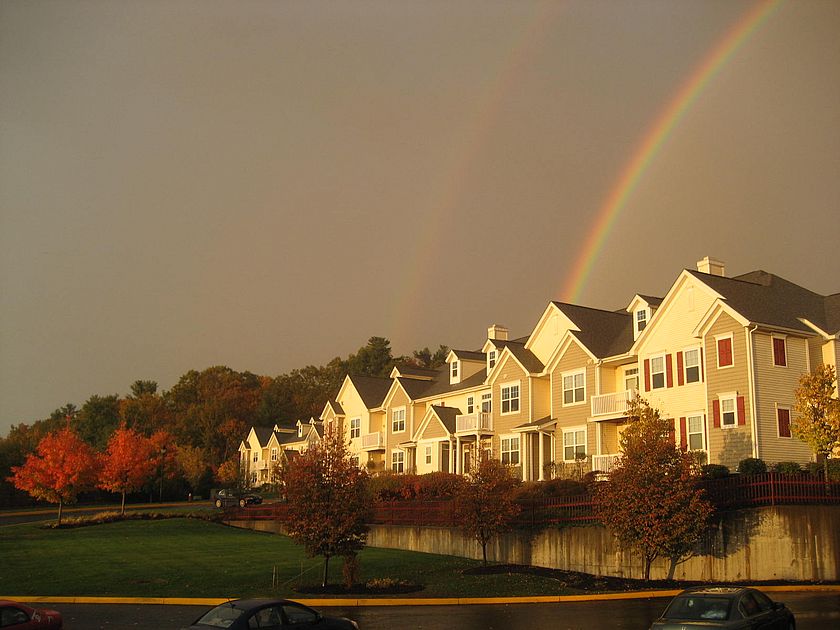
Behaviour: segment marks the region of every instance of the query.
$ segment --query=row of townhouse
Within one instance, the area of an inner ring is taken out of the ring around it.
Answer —
[[[293,428],[286,428],[275,425],[271,427],[251,427],[248,436],[239,444],[240,461],[244,472],[251,486],[258,486],[275,483],[280,470],[290,460],[322,439],[322,422],[314,417],[306,421],[298,420]]]
[[[325,429],[342,431],[358,464],[374,472],[468,472],[477,455],[485,454],[519,468],[523,480],[541,480],[556,474],[559,467],[608,471],[619,456],[619,437],[627,421],[628,403],[640,394],[672,421],[674,440],[683,448],[702,453],[706,461],[734,467],[745,457],[759,457],[768,462],[788,461],[809,462],[813,456],[807,446],[790,435],[795,389],[801,376],[823,362],[837,367],[840,356],[840,293],[825,297],[762,270],[728,278],[722,263],[705,257],[694,270],[683,269],[664,298],[636,295],[625,309],[609,311],[550,301],[530,336],[512,340],[503,326],[491,325],[481,350],[451,350],[444,369],[430,370],[398,365],[388,378],[346,377],[335,399],[328,401],[320,417]]]

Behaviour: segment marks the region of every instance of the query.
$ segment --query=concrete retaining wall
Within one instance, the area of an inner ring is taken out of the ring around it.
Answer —
[[[730,512],[719,517],[698,549],[698,554],[678,565],[675,575],[677,579],[723,582],[763,580],[840,581],[840,506],[783,506]],[[543,530],[533,533],[516,531],[505,534],[488,547],[488,559],[495,562],[529,565],[578,571],[592,574],[641,578],[644,566],[637,556],[621,550],[608,530],[600,525]],[[465,539],[459,530],[439,527],[377,526],[372,526],[368,538],[368,546],[400,549],[481,559],[481,547],[474,541]],[[279,523],[252,521],[230,524],[262,531],[280,532]],[[668,559],[657,559],[651,570],[651,579],[666,578],[669,566]]]

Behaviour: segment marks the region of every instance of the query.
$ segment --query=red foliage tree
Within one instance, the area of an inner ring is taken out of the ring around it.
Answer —
[[[35,453],[28,455],[23,465],[11,468],[12,476],[8,478],[16,488],[27,492],[36,499],[59,504],[57,523],[61,525],[62,511],[64,503],[74,503],[79,493],[91,489],[95,486],[98,469],[98,459],[94,451],[68,426],[47,435],[39,442]]]
[[[159,484],[159,501],[162,501],[163,489],[163,480],[176,478],[180,469],[178,461],[178,448],[173,435],[165,430],[158,430],[151,435],[149,439],[154,466]]]
[[[121,494],[121,514],[125,514],[125,497],[127,493],[140,490],[153,476],[156,470],[156,461],[153,457],[152,443],[149,439],[137,432],[122,425],[112,435],[108,443],[106,452],[102,457],[102,468],[100,472],[99,487],[112,492],[117,492]]]
[[[366,486],[367,474],[351,461],[347,447],[336,433],[328,432],[324,439],[317,445],[291,460],[282,473],[288,504],[286,523],[288,535],[297,543],[303,545],[310,556],[325,556],[322,586],[327,585],[329,561],[332,556],[342,556],[354,563],[356,553],[364,547],[367,528],[365,521],[370,509],[371,502]]]

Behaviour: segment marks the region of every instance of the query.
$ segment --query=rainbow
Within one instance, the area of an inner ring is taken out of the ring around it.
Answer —
[[[567,302],[578,302],[582,292],[616,221],[644,175],[674,130],[711,81],[760,27],[779,9],[785,0],[762,0],[750,9],[736,24],[731,27],[705,57],[679,89],[645,133],[641,142],[623,168],[618,179],[601,206],[571,271],[561,299]]]

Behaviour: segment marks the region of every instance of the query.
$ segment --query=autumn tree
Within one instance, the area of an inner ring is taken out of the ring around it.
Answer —
[[[637,551],[644,559],[644,579],[649,580],[652,561],[661,556],[670,558],[669,580],[673,576],[677,563],[690,553],[706,528],[713,509],[696,483],[698,472],[697,459],[687,452],[677,448],[674,442],[671,422],[664,418],[643,399],[638,398],[630,404],[628,426],[621,434],[620,445],[623,456],[609,476],[609,481],[598,485],[595,498],[596,515],[613,533],[623,547]]]
[[[84,404],[75,417],[73,425],[81,438],[96,449],[101,450],[106,446],[112,434],[119,424],[120,406],[119,397],[115,395],[104,396],[92,395]]]
[[[370,498],[366,488],[367,474],[352,462],[347,446],[336,432],[328,432],[320,443],[290,461],[282,472],[288,504],[286,523],[288,535],[297,543],[303,545],[308,556],[324,556],[323,586],[327,586],[329,561],[332,556],[342,556],[355,563],[355,556],[364,546],[368,527],[365,523],[370,507]]]
[[[247,476],[247,472],[240,459],[239,453],[223,462],[217,469],[215,476],[218,481],[223,485],[234,490],[237,496],[241,495],[250,484]]]
[[[179,467],[185,479],[191,488],[194,495],[198,493],[201,482],[209,468],[207,454],[202,448],[188,445],[180,445],[176,447],[176,459]]]
[[[127,493],[139,491],[154,475],[156,467],[150,440],[136,431],[122,425],[113,434],[107,445],[107,449],[102,458],[102,466],[99,479],[99,487],[105,490],[121,494],[121,514],[125,514],[125,498]]]
[[[149,436],[169,425],[172,415],[166,400],[157,392],[157,382],[149,380],[137,380],[130,386],[131,392],[126,398],[120,400],[119,413],[120,420],[129,427]]]
[[[836,449],[840,448],[840,401],[835,396],[836,371],[833,366],[822,364],[812,373],[806,373],[801,377],[795,393],[795,408],[796,414],[791,423],[791,434],[809,445],[816,455],[823,457],[825,480],[829,480],[828,456]]]
[[[61,525],[62,512],[64,504],[74,503],[81,492],[91,489],[95,486],[98,472],[98,459],[91,447],[87,444],[68,426],[47,435],[39,442],[35,453],[29,454],[22,465],[12,467],[12,475],[9,479],[16,488],[27,492],[36,499],[58,504],[58,525]]]
[[[513,491],[519,482],[514,477],[510,467],[490,458],[482,458],[471,470],[456,496],[454,505],[455,519],[460,525],[465,535],[475,540],[481,545],[483,565],[487,566],[487,544],[509,527],[511,520],[518,514],[521,508],[513,499]]]
[[[151,450],[151,457],[159,485],[159,501],[162,501],[164,479],[172,479],[177,476],[179,469],[177,458],[177,445],[172,434],[164,430],[157,430],[149,438]]]

